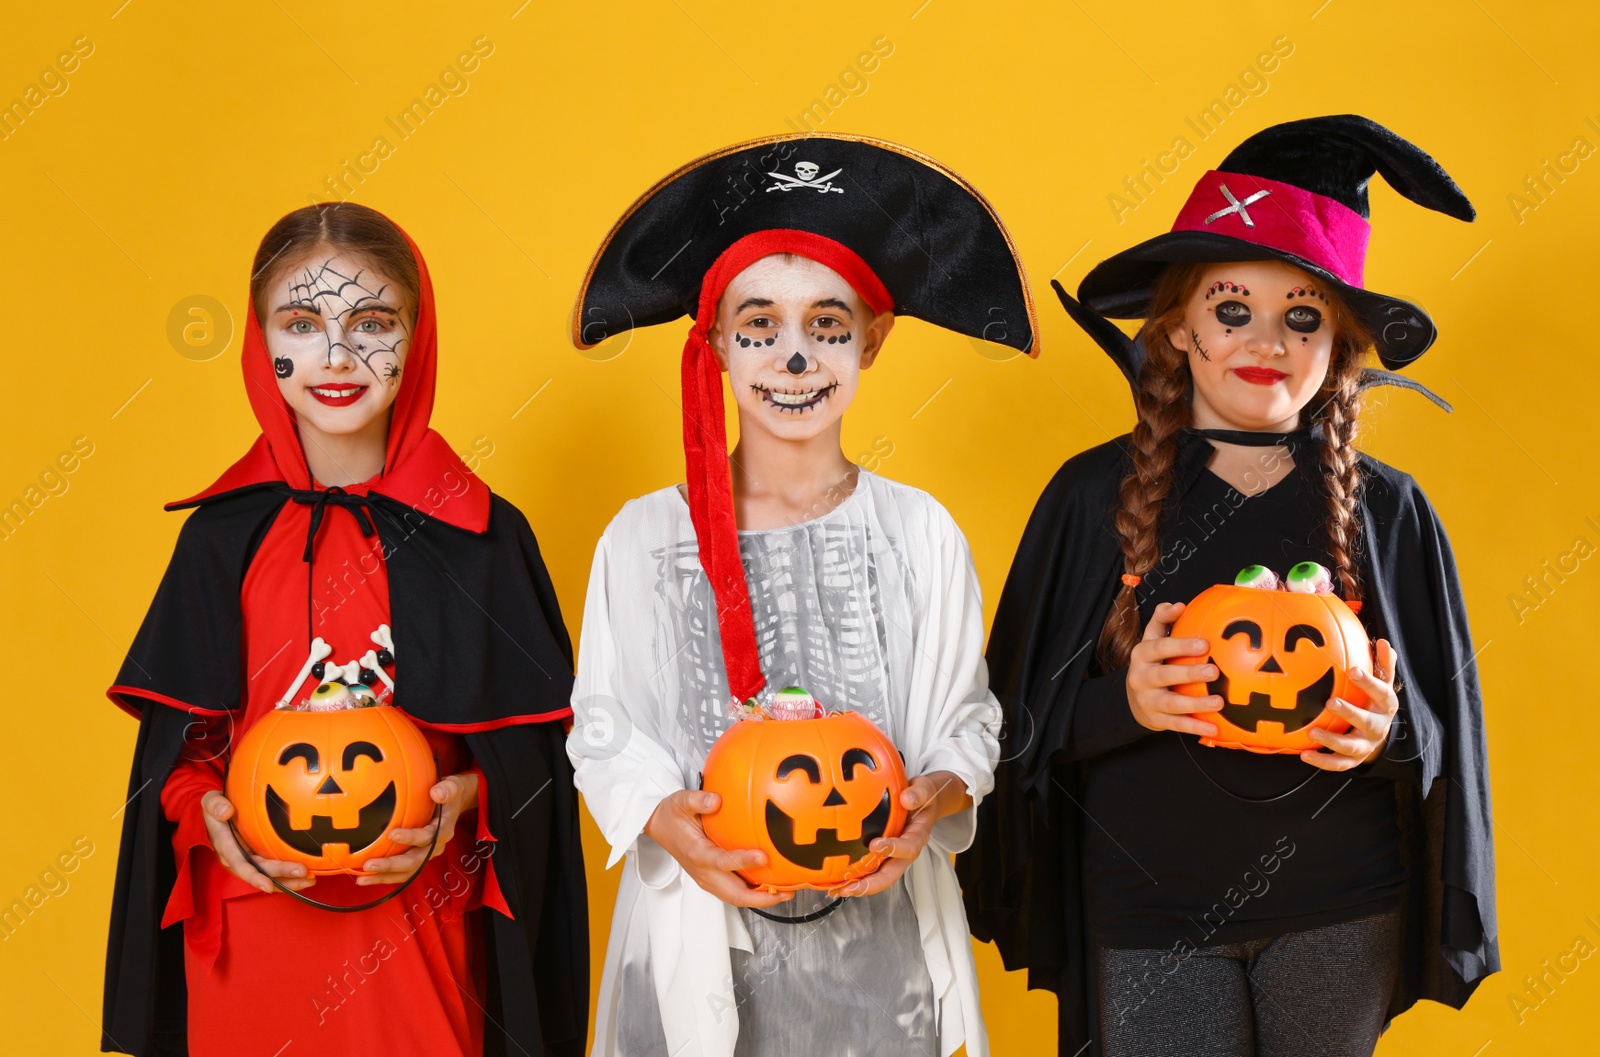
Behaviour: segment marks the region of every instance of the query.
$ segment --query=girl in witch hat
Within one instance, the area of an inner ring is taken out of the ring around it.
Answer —
[[[1460,1007],[1484,976],[1499,969],[1487,769],[1475,657],[1452,551],[1437,517],[1415,480],[1355,449],[1361,391],[1370,384],[1418,385],[1363,363],[1371,350],[1391,370],[1412,362],[1432,344],[1436,328],[1419,306],[1363,288],[1370,177],[1377,171],[1406,198],[1464,221],[1475,215],[1465,196],[1434,161],[1413,145],[1361,116],[1301,119],[1258,132],[1199,181],[1172,230],[1100,263],[1062,303],[1128,375],[1139,417],[1132,433],[1071,458],[1045,490],[1028,524],[999,605],[987,656],[1015,750],[1001,768],[976,844],[958,863],[974,932],[1059,999],[1061,1054],[1366,1054],[1389,1020],[1422,997]],[[1225,699],[1178,696],[1174,684],[1219,680],[1214,664],[1164,665],[1165,660],[1207,654],[1205,642],[1168,635],[1186,600],[1254,563],[1282,570],[1319,562],[1376,642],[1374,675],[1356,677],[1368,708],[1332,701],[1349,733],[1316,732],[1317,748],[1296,757],[1201,748]],[[1104,316],[1143,318],[1137,342],[1128,340]]]
[[[571,682],[570,644],[527,519],[475,477],[430,425],[438,342],[431,279],[418,247],[385,216],[354,203],[311,205],[282,217],[263,238],[253,267],[242,363],[245,387],[262,435],[210,488],[167,509],[193,508],[151,607],[109,697],[139,721],[115,890],[105,989],[103,1049],[138,1054],[249,1055],[399,1053],[581,1053],[588,1027],[586,898],[571,769],[562,751]],[[419,724],[438,758],[437,822],[390,833],[412,850],[367,864],[368,877],[307,876],[304,865],[254,857],[228,825],[240,807],[222,792],[230,745],[275,706],[300,703],[324,680],[368,687]],[[414,874],[415,882],[381,905],[342,914],[303,904],[302,898],[347,908],[374,901]]]
[[[967,929],[949,856],[972,840],[975,804],[990,787],[1000,712],[984,677],[982,606],[970,550],[946,511],[927,494],[853,465],[840,448],[841,418],[901,314],[1030,352],[1036,331],[1028,290],[1006,232],[978,193],[934,161],[895,145],[851,136],[784,136],[728,148],[688,164],[637,200],[603,243],[576,302],[573,340],[583,348],[635,326],[693,317],[681,364],[687,482],[628,502],[598,542],[585,609],[570,748],[579,786],[617,861],[626,856],[602,983],[595,1052],[610,1055],[948,1054],[963,1045],[976,1057],[987,1052]],[[773,895],[752,889],[733,871],[761,863],[761,851],[716,848],[699,821],[721,801],[697,787],[703,760],[740,705],[767,707],[783,687],[804,686],[830,709],[862,712],[896,743],[912,781],[900,801],[914,815],[901,835],[868,843],[888,860],[874,873],[834,891]],[[730,457],[724,436],[723,373],[735,395],[740,441]]]

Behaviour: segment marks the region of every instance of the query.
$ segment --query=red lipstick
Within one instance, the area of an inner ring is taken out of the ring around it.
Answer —
[[[1253,384],[1262,385],[1272,385],[1287,377],[1286,373],[1269,368],[1259,367],[1243,367],[1233,369],[1233,373],[1242,379]]]
[[[368,388],[367,386],[348,383],[331,383],[307,388],[312,396],[325,405],[336,407],[348,406],[358,401]]]

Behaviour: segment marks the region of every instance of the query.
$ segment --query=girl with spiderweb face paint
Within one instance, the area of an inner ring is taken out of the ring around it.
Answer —
[[[415,303],[403,285],[374,262],[353,253],[323,245],[278,265],[263,286],[258,312],[279,389],[293,411],[308,464],[319,482],[341,484],[364,480],[383,469],[389,410],[397,394],[415,320]]]

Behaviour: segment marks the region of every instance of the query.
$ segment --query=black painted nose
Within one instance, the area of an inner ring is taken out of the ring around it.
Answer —
[[[796,351],[787,362],[786,367],[790,373],[798,376],[804,373],[809,365],[806,357],[802,354]]]

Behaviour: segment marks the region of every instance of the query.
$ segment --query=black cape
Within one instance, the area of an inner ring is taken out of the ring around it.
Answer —
[[[571,644],[532,531],[520,510],[493,495],[487,531],[475,535],[374,493],[367,506],[386,555],[396,653],[406,665],[394,702],[425,723],[485,726],[463,737],[486,778],[495,874],[514,920],[486,907],[478,913],[488,972],[484,1053],[528,1056],[581,1054],[586,1043],[589,994],[587,902],[576,795],[561,722],[514,723],[514,719],[569,708],[573,677]],[[102,1050],[140,1055],[186,1054],[186,993],[182,926],[159,927],[176,875],[172,825],[164,817],[159,797],[193,719],[184,709],[155,704],[135,693],[117,697],[140,717],[115,881],[104,993]],[[204,499],[183,526],[171,561],[116,684],[206,709],[239,708],[243,695],[241,587],[256,550],[284,503],[288,486],[263,483]]]
[[[996,942],[1007,970],[1028,969],[1028,987],[1052,990],[1060,1000],[1061,1054],[1099,1053],[1098,1011],[1084,916],[1081,801],[1085,765],[1054,759],[1067,740],[1076,696],[1085,678],[1100,674],[1096,643],[1125,571],[1118,537],[1112,522],[1121,481],[1131,466],[1126,434],[1068,460],[1046,488],[1029,520],[1001,597],[987,652],[991,685],[1005,711],[1005,736],[995,789],[980,805],[976,841],[957,861],[970,926],[977,939]],[[1413,761],[1414,779],[1394,782],[1408,881],[1403,907],[1403,959],[1387,1014],[1391,1018],[1425,997],[1460,1009],[1482,978],[1499,969],[1492,827],[1481,696],[1468,623],[1451,546],[1429,502],[1412,477],[1362,454],[1363,621],[1373,639],[1388,638],[1399,657],[1397,681],[1401,710],[1384,759]],[[1174,470],[1173,504],[1198,480],[1213,448],[1201,435],[1185,430]]]

